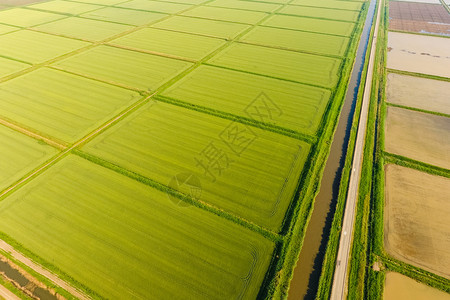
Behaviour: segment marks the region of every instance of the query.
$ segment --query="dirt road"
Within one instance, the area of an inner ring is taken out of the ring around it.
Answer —
[[[18,297],[10,291],[4,287],[5,286],[0,285],[0,299],[13,300],[20,300],[20,298]]]

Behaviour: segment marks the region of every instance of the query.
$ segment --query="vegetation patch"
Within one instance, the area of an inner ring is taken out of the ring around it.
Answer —
[[[230,8],[241,9],[251,10],[253,11],[272,12],[277,9],[280,8],[280,5],[275,3],[259,2],[244,1],[236,0],[217,0],[207,3],[208,6],[213,6]]]
[[[33,29],[38,31],[70,37],[97,42],[108,38],[133,28],[132,26],[108,22],[75,17],[72,17],[60,20],[33,27]],[[95,27],[95,31],[91,29]]]
[[[107,46],[102,45],[66,59],[54,64],[58,69],[65,70],[99,80],[137,89],[143,91],[153,91],[170,79],[176,76],[193,64],[187,62],[159,56]]]
[[[28,30],[23,30],[1,35],[0,38],[0,53],[4,56],[24,62],[35,64],[42,63],[51,59],[90,45],[90,43],[42,33]]]
[[[193,5],[186,4],[185,5],[186,1],[182,1],[185,3],[178,3],[164,2],[148,0],[134,0],[130,1],[127,1],[114,6],[120,7],[141,10],[166,13],[171,14],[175,14],[187,9]]]
[[[262,24],[266,26],[276,27],[289,29],[306,31],[318,33],[323,33],[333,35],[345,36],[349,36],[352,34],[355,24],[350,22],[346,22],[329,20],[310,18],[297,16],[281,15],[274,15]]]
[[[158,298],[255,298],[272,257],[273,243],[253,232],[195,207],[183,207],[171,201],[166,194],[76,156],[68,156],[38,178],[0,203],[0,224],[2,232],[12,237],[25,248],[32,249],[36,255],[49,262],[61,269],[69,276],[77,278],[81,285],[95,289],[99,297],[106,298],[140,297],[145,298],[150,294]]]
[[[56,70],[43,68],[0,84],[0,115],[50,136],[68,142],[74,142],[93,130],[124,109],[140,99],[141,97],[138,93]]]
[[[356,22],[360,14],[360,11],[339,10],[330,8],[314,7],[289,5],[282,8],[279,12],[281,14],[293,15],[306,17],[321,18],[333,20],[349,21]]]
[[[102,8],[104,6],[90,4],[86,3],[67,1],[60,0],[50,1],[34,4],[27,7],[35,9],[54,12],[58,13],[69,14],[75,15]]]
[[[254,24],[266,17],[267,15],[266,13],[262,12],[243,10],[237,10],[229,8],[214,7],[206,6],[200,6],[183,13],[181,14],[187,16],[204,18],[209,19],[242,23]]]
[[[168,16],[167,14],[134,10],[118,8],[114,7],[108,7],[90,12],[85,13],[80,16],[84,17],[103,21],[107,21],[114,22],[124,24],[137,26],[153,22]]]
[[[209,66],[201,66],[163,92],[162,95],[181,101],[221,111],[286,128],[306,134],[314,135],[322,121],[323,114],[328,104],[331,92],[328,90],[251,74]],[[199,88],[202,92],[198,93]]]
[[[221,38],[232,39],[239,35],[242,32],[249,27],[249,25],[236,23],[226,22],[215,20],[202,19],[198,18],[193,18],[181,16],[173,16],[156,24],[151,27],[184,32],[203,35]]]
[[[0,157],[0,169],[2,170],[0,173],[0,190],[2,190],[21,178],[27,173],[38,166],[43,163],[58,152],[57,150],[49,146],[43,145],[39,143],[35,140],[27,136],[0,125],[0,134],[2,138],[2,142],[0,144],[0,153],[3,153]]]
[[[247,44],[235,43],[225,49],[208,61],[208,63],[229,68],[245,71],[277,78],[315,85],[327,88],[334,88],[339,80],[341,65],[341,60],[339,59],[309,54],[271,48]]]
[[[335,56],[343,56],[345,53],[349,43],[350,39],[346,37],[338,36],[334,36],[309,32],[290,30],[280,28],[264,27],[256,27],[247,34],[242,37],[240,41],[278,48],[328,55]]]
[[[202,192],[198,199],[264,227],[277,232],[280,227],[295,191],[304,164],[307,158],[310,146],[306,143],[238,123],[193,111],[180,107],[158,102],[152,102],[119,124],[95,139],[81,149],[87,152],[160,183],[168,185],[178,174],[191,174],[199,180]]]
[[[203,36],[184,33],[180,32],[164,30],[153,28],[144,28],[137,31],[111,41],[110,44],[139,50],[164,54],[180,57],[193,60],[200,60],[224,44],[225,40]]]
[[[16,26],[23,27],[28,27],[37,25],[52,21],[59,19],[65,18],[67,16],[34,10],[19,8],[11,8],[11,9],[0,11],[0,23],[3,23]]]
[[[16,72],[18,72],[25,69],[30,67],[30,65],[28,64],[0,57],[0,78],[3,77],[7,76]]]

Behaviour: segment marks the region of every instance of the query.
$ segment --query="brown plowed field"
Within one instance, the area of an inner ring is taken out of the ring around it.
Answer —
[[[442,5],[438,4],[432,4],[396,1],[391,1],[389,5],[389,18],[390,16],[389,27],[390,30],[396,30],[413,32],[446,35],[450,36],[450,15]]]
[[[450,224],[447,219],[450,214],[450,179],[395,165],[387,165],[385,169],[385,186],[384,238],[385,244],[385,250],[393,257],[450,279],[450,238]]]

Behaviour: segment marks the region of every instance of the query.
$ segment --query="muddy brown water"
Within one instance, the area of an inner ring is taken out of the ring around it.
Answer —
[[[345,160],[358,91],[365,59],[366,52],[375,11],[376,0],[371,0],[356,56],[354,65],[337,128],[331,145],[330,154],[325,167],[320,190],[315,200],[313,212],[307,229],[305,238],[298,262],[295,268],[288,295],[288,299],[292,300],[303,299],[314,299],[317,293],[318,285],[327,243],[335,210],[341,176]]]
[[[56,300],[59,299],[48,290],[44,288],[38,286],[32,282],[24,275],[18,270],[14,268],[6,261],[0,260],[0,276],[6,277],[6,281],[7,280],[14,283],[19,289],[25,290],[35,298],[45,300]]]

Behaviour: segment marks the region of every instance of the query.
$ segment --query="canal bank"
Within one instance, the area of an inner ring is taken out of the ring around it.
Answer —
[[[330,154],[325,167],[320,189],[314,204],[314,208],[306,233],[302,249],[300,253],[299,259],[295,268],[293,278],[290,284],[288,299],[314,299],[317,293],[318,286],[324,257],[339,192],[339,187],[341,180],[342,171],[345,163],[347,150],[355,109],[356,101],[363,71],[370,34],[374,17],[376,4],[376,0],[371,0],[358,47],[353,68],[344,102],[336,130],[330,150]]]

